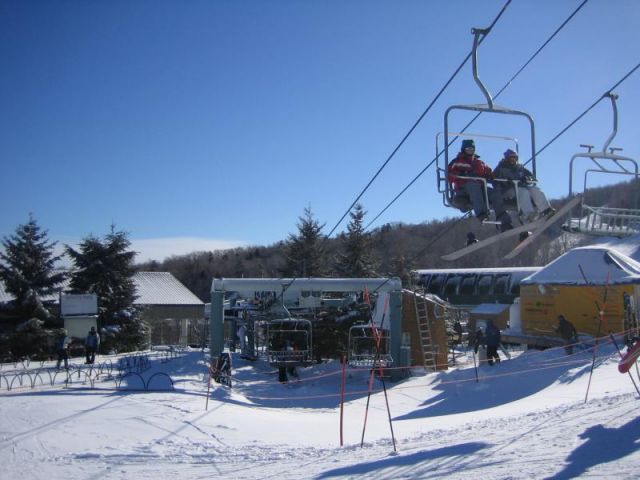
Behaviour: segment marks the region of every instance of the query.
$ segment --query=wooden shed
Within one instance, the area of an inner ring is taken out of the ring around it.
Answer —
[[[403,347],[408,349],[410,355],[409,364],[413,366],[424,366],[426,370],[446,370],[448,366],[448,344],[447,327],[448,309],[452,307],[437,296],[419,293],[408,290],[403,290],[402,299],[402,323]]]
[[[189,290],[169,272],[137,272],[133,278],[138,298],[134,301],[134,305],[143,307],[142,317],[151,325],[151,344],[178,344],[185,345],[192,342],[190,335],[193,331],[193,326],[200,325],[204,328],[205,324],[204,315],[204,303]],[[200,339],[195,343],[200,343],[204,340]]]
[[[483,328],[485,326],[487,320],[491,320],[495,326],[501,330],[506,330],[509,325],[509,315],[511,306],[510,304],[488,303],[484,303],[475,307],[469,311],[469,316],[468,331],[473,332],[476,330],[476,326],[482,324]]]
[[[571,321],[579,332],[595,336],[612,332],[617,333],[625,331],[628,327],[628,311],[638,311],[638,302],[640,291],[640,263],[613,249],[600,246],[575,248],[551,263],[539,272],[523,280],[521,284],[521,315],[523,332],[530,335],[558,335],[554,332],[558,315],[562,314]],[[602,325],[600,320],[602,311]]]

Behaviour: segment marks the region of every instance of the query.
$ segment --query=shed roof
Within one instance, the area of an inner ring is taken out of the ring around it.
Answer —
[[[133,304],[140,305],[205,305],[202,301],[188,289],[169,272],[137,272],[133,278],[136,288],[136,293],[138,297]]]
[[[135,272],[133,279],[138,297],[134,302],[135,305],[204,305],[204,303],[169,272]],[[4,283],[0,280],[0,303],[5,303],[14,299],[13,295],[6,291]],[[45,297],[44,301],[56,301],[59,299],[58,294]],[[60,286],[63,291],[68,290],[69,281],[68,279]]]
[[[621,238],[606,238],[599,242],[597,246],[612,248],[621,253],[639,262],[640,262],[640,234],[630,236]]]
[[[614,249],[601,246],[589,246],[574,249],[566,253],[549,264],[540,271],[522,280],[521,284],[535,284],[594,285],[617,284],[640,284],[640,263]]]

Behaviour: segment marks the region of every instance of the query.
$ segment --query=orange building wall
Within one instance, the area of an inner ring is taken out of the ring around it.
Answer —
[[[563,314],[576,328],[581,333],[603,336],[610,331],[614,333],[624,331],[623,292],[633,294],[633,285],[599,286],[582,286],[544,285],[542,294],[538,285],[521,285],[521,312],[522,326],[524,333],[531,335],[546,335],[555,334],[553,330],[557,324],[557,316]],[[598,304],[604,312],[604,319],[600,332],[598,332],[599,318]]]

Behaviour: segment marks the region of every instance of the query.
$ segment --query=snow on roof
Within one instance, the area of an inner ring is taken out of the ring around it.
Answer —
[[[137,272],[133,278],[136,288],[136,293],[138,297],[133,304],[140,305],[204,305],[204,303],[180,282],[170,272]]]
[[[640,262],[640,234],[621,238],[615,238],[609,237],[601,242],[599,242],[597,246],[612,248],[621,253],[639,262]]]
[[[557,284],[578,285],[595,284],[599,285],[610,284],[640,284],[640,263],[616,250],[596,245],[592,246],[576,248],[566,253],[549,264],[539,272],[528,277],[520,282],[524,284]]]
[[[169,272],[136,272],[133,278],[138,298],[134,302],[135,305],[203,305],[202,301],[189,290]],[[4,303],[14,300],[13,295],[7,292],[3,282],[0,279],[0,303]],[[56,293],[41,299],[47,301],[58,301],[60,296]],[[62,291],[68,291],[69,279],[66,279],[61,285]]]

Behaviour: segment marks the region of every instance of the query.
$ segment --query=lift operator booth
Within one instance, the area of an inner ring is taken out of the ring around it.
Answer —
[[[307,291],[334,292],[361,292],[366,289],[371,292],[389,292],[389,303],[388,307],[390,354],[395,359],[401,359],[402,317],[402,285],[399,278],[355,278],[349,279],[327,278],[224,278],[213,280],[211,294],[210,339],[210,354],[212,358],[216,357],[224,350],[224,297],[226,292],[237,292],[251,297],[257,292],[281,292],[280,299],[290,295]]]

